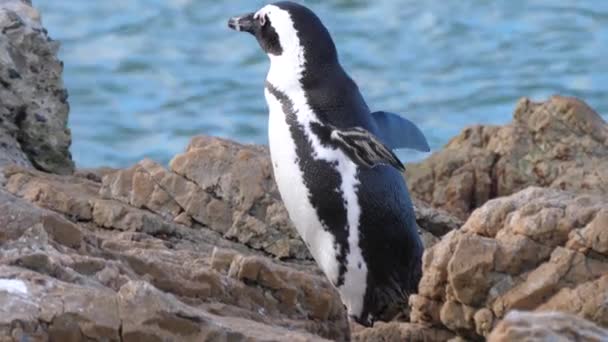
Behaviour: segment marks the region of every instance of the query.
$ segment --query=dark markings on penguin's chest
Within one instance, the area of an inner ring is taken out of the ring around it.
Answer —
[[[297,121],[296,110],[293,105],[293,101],[285,94],[266,81],[266,89],[281,103],[291,135],[295,142],[298,165],[303,174],[303,179],[306,187],[309,191],[309,199],[324,228],[334,236],[337,249],[337,261],[339,265],[339,275],[335,286],[340,288],[344,283],[344,275],[346,271],[346,257],[349,251],[348,240],[348,229],[347,210],[341,189],[342,177],[338,171],[336,163],[315,159],[313,156],[315,152],[313,147],[307,136],[303,126]],[[325,139],[319,136],[322,143]]]

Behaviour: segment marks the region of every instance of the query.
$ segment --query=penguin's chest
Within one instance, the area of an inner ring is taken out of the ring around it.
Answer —
[[[275,180],[285,206],[294,225],[315,259],[331,281],[335,283],[339,277],[338,250],[336,240],[333,234],[328,231],[321,220],[312,199],[311,193],[320,189],[312,189],[310,182],[306,182],[305,178],[316,178],[321,176],[321,170],[315,175],[311,169],[306,175],[300,166],[301,158],[298,154],[297,142],[292,135],[292,130],[287,121],[283,106],[277,98],[267,92],[266,96],[269,109],[269,144]]]
[[[275,179],[284,204],[294,225],[315,259],[328,278],[339,290],[343,300],[352,314],[362,311],[362,302],[366,287],[367,266],[363,258],[359,244],[360,234],[359,226],[361,210],[357,194],[359,184],[357,167],[341,151],[321,143],[318,137],[313,134],[307,124],[308,120],[314,120],[314,115],[307,106],[302,96],[295,95],[291,98],[279,93],[274,94],[267,89],[265,94],[269,109],[269,143]]]

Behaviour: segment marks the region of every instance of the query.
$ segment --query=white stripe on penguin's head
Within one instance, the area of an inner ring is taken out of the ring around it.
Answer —
[[[228,23],[230,27],[238,31],[248,32],[255,36],[263,51],[267,53],[271,61],[271,74],[282,74],[281,78],[289,79],[288,83],[292,85],[294,79],[298,79],[302,76],[304,67],[313,74],[329,70],[328,66],[337,65],[338,61],[336,49],[332,39],[328,31],[316,14],[304,6],[290,1],[281,1],[262,7],[257,12],[231,18]],[[281,84],[274,84],[280,88],[285,89]]]
[[[289,12],[286,10],[274,5],[267,5],[254,14],[254,18],[265,18],[266,24],[271,26],[278,37],[280,47],[282,51],[278,54],[268,53],[271,63],[278,63],[285,64],[299,71],[305,62],[304,57],[304,48],[301,44],[294,22]]]

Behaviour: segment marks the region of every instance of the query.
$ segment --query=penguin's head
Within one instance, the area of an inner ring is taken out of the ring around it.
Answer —
[[[272,60],[294,61],[301,64],[308,63],[321,62],[325,64],[337,61],[337,55],[335,46],[329,33],[318,17],[309,9],[299,4],[288,1],[281,1],[263,7],[255,12],[229,19],[228,26],[237,31],[247,32],[255,36],[259,44]]]

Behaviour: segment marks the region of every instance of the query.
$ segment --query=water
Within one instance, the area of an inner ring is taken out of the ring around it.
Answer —
[[[582,97],[600,113],[608,113],[608,1],[554,0],[458,0],[378,0],[372,1],[325,0],[304,2],[316,11],[334,36],[344,67],[358,83],[370,107],[398,112],[419,123],[434,149],[438,149],[464,127],[473,124],[502,124],[510,121],[516,101],[524,95],[540,101],[555,93]],[[250,36],[230,31],[226,26],[227,18],[257,9],[266,2],[247,0],[114,0],[94,1],[72,0],[34,0],[52,37],[62,41],[61,57],[65,62],[65,82],[70,94],[71,114],[69,123],[73,136],[72,153],[79,167],[127,166],[145,157],[165,163],[174,155],[182,151],[191,137],[199,133],[232,138],[245,143],[267,143],[267,114],[263,94],[263,82],[269,63]],[[412,160],[422,156],[401,153],[403,159]]]

